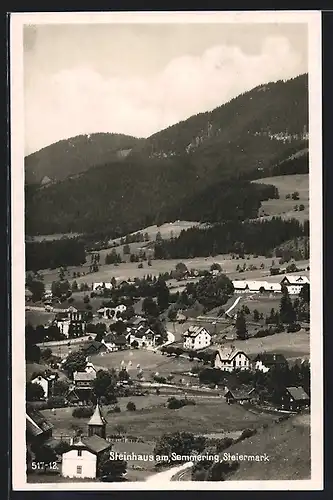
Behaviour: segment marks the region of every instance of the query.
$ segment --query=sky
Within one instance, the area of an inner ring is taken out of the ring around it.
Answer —
[[[261,84],[282,79],[288,79],[307,72],[307,25],[286,23],[234,24],[116,24],[56,24],[25,25],[24,30],[24,72],[25,156],[57,141],[78,135],[105,132],[121,133],[141,137],[147,137],[160,130],[200,112],[208,111],[227,102],[232,98]]]

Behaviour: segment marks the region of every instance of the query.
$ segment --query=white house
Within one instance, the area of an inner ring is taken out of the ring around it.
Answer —
[[[310,283],[309,279],[305,276],[288,275],[283,278],[280,283],[282,286],[286,286],[289,294],[292,295],[296,295],[300,293],[302,289],[305,284],[310,284]]]
[[[242,351],[238,349],[233,346],[223,347],[219,347],[216,354],[214,362],[214,366],[215,368],[231,372],[232,371],[237,369],[244,370],[250,369],[250,360],[248,356]]]
[[[93,283],[92,288],[93,291],[101,291],[105,289],[110,290],[114,289],[112,283],[104,282],[100,282],[98,283]]]
[[[281,283],[270,283],[266,281],[241,280],[235,280],[231,282],[233,283],[235,293],[263,293],[267,292],[276,293],[281,293]]]
[[[207,347],[211,344],[211,336],[207,329],[203,327],[195,326],[190,326],[187,331],[183,335],[183,347],[189,349],[197,350]]]
[[[40,385],[43,388],[44,392],[44,397],[46,400],[49,396],[51,391],[52,382],[53,383],[56,377],[55,375],[46,376],[40,375],[38,375],[38,376],[32,379],[31,382],[32,383]]]
[[[70,478],[86,478],[95,479],[97,476],[99,462],[101,458],[112,447],[110,442],[95,434],[91,436],[81,439],[75,443],[72,443],[70,450],[62,454],[62,468],[61,473],[63,477]]]
[[[127,310],[127,306],[123,305],[125,304],[121,304],[113,308],[105,307],[100,308],[97,312],[99,316],[105,319],[116,319],[120,318],[121,314]]]

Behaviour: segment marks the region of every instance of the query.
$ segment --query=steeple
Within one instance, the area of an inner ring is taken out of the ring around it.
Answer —
[[[106,435],[106,421],[102,414],[101,410],[98,403],[97,404],[93,414],[89,422],[88,423],[88,435],[89,437],[95,434],[96,434],[105,439]]]

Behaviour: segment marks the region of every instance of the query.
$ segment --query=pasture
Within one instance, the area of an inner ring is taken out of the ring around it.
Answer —
[[[135,378],[137,375],[139,369],[142,369],[144,380],[150,380],[152,375],[157,372],[161,376],[166,376],[171,373],[174,374],[176,380],[179,374],[179,378],[183,372],[189,372],[193,365],[193,362],[181,357],[177,358],[164,356],[159,352],[155,352],[141,349],[133,349],[128,350],[106,353],[102,355],[98,354],[89,358],[96,368],[112,369],[111,368],[119,369],[125,366],[130,375]]]
[[[266,422],[271,422],[275,419],[274,415],[249,411],[240,405],[228,405],[223,398],[203,398],[194,396],[190,398],[196,400],[196,406],[186,406],[176,410],[172,410],[165,407],[165,396],[156,394],[150,404],[131,412],[126,410],[119,413],[107,413],[107,406],[102,410],[107,422],[107,435],[118,433],[119,426],[124,429],[126,434],[142,438],[146,441],[155,441],[166,432],[188,431],[200,435],[205,434],[231,432],[259,426]],[[70,435],[77,425],[85,432],[88,419],[78,419],[72,417],[73,408],[60,408],[52,410],[43,410],[42,412],[45,416],[54,426],[54,435]],[[121,398],[129,401],[135,398]],[[145,396],[140,397],[144,400]]]
[[[292,218],[302,221],[309,219],[309,174],[298,174],[296,175],[290,175],[264,178],[253,181],[254,183],[269,184],[276,186],[279,192],[280,199],[273,199],[262,202],[262,213],[268,214],[265,218],[269,218],[273,216],[280,216],[285,219]],[[299,192],[299,200],[293,200],[292,198],[286,199],[286,195],[290,195],[294,192]],[[294,209],[295,205],[298,205],[303,204],[305,208],[303,211],[295,211]]]

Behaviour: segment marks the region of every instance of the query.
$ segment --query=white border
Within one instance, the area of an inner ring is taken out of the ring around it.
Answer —
[[[238,12],[153,12],[117,13],[113,12],[87,13],[11,13],[10,34],[10,50],[11,140],[11,151],[12,253],[12,428],[14,432],[12,438],[12,486],[15,491],[33,490],[37,491],[62,490],[86,491],[129,490],[309,490],[323,490],[323,375],[322,255],[322,170],[321,79],[321,11],[274,11]],[[52,483],[34,484],[26,482],[25,461],[25,381],[24,332],[25,303],[24,292],[25,261],[24,212],[24,136],[23,59],[23,26],[27,24],[148,23],[306,23],[308,28],[309,97],[310,167],[310,257],[311,289],[317,292],[311,294],[311,392],[312,396],[311,413],[311,479],[290,481],[240,481],[210,482],[170,482],[162,484],[149,482],[113,483]]]

